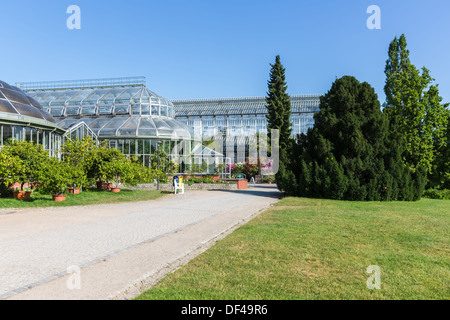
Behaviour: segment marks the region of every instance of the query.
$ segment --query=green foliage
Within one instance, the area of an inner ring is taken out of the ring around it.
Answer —
[[[58,195],[59,194],[67,194],[68,186],[73,184],[70,173],[70,165],[65,162],[60,161],[56,158],[48,158],[45,162],[41,163],[42,168],[40,176],[39,183],[37,190],[42,194]]]
[[[66,141],[62,148],[62,153],[63,161],[69,165],[70,167],[69,173],[71,177],[72,183],[78,187],[86,186],[92,184],[93,180],[93,173],[89,178],[88,175],[93,164],[94,157],[97,144],[89,135],[81,140],[75,139]]]
[[[114,180],[114,174],[111,172],[114,171],[114,164],[111,163],[124,161],[125,157],[122,152],[116,149],[108,147],[106,142],[103,143],[89,151],[87,154],[86,169],[88,178],[97,181]]]
[[[118,188],[120,184],[125,183],[131,183],[135,181],[131,170],[131,162],[124,157],[119,157],[110,161],[104,162],[101,167],[100,172],[101,170],[102,181],[113,182],[114,187]]]
[[[285,73],[285,69],[281,63],[280,55],[276,55],[275,64],[271,64],[270,78],[268,82],[268,91],[266,99],[268,112],[267,117],[268,122],[269,138],[270,136],[270,131],[277,128],[280,132],[280,148],[286,148],[289,142],[292,131],[292,124],[290,120],[291,114],[291,103],[289,95],[287,93],[287,86]]]
[[[239,163],[235,164],[232,168],[231,173],[233,175],[244,174],[245,169],[244,168],[244,164]]]
[[[263,178],[263,182],[272,182],[272,183],[276,181],[275,176],[276,175],[264,175]]]
[[[416,200],[420,199],[426,180],[424,170],[420,167],[412,171],[409,167],[404,165],[401,156],[403,150],[401,142],[391,138],[388,119],[381,113],[379,101],[373,88],[367,82],[361,83],[353,77],[345,76],[335,81],[327,94],[321,98],[320,112],[315,115],[315,125],[307,134],[300,136],[293,152],[294,157],[301,160],[294,163],[292,175],[280,165],[280,170],[285,176],[282,188],[292,195],[343,200],[387,201],[396,200]]]
[[[39,181],[41,170],[41,165],[47,160],[49,156],[48,154],[41,145],[37,145],[31,142],[21,141],[22,142],[14,141],[4,146],[1,152],[4,155],[6,163],[11,163],[4,168],[4,170],[9,170],[9,184],[13,180],[21,185],[21,189],[22,191],[26,183],[31,185]],[[12,168],[11,161],[18,164],[17,168]]]
[[[276,56],[275,64],[271,64],[270,78],[268,82],[268,91],[266,99],[268,114],[267,114],[269,137],[270,140],[274,130],[279,130],[279,142],[275,145],[271,145],[272,149],[279,147],[279,169],[276,175],[277,185],[280,190],[289,193],[292,189],[292,182],[296,180],[291,169],[293,164],[293,157],[290,153],[292,149],[293,142],[291,136],[292,132],[291,113],[291,103],[289,95],[287,93],[287,86],[285,73],[285,69],[281,63],[280,56]]]
[[[225,170],[225,166],[226,168],[225,164],[221,163],[220,163],[215,167],[214,172],[216,174],[222,174]]]
[[[202,183],[209,184],[218,184],[225,183],[224,181],[220,180],[216,181],[210,176],[206,176],[204,177],[187,177],[183,179],[183,183],[184,183],[190,186],[194,184]],[[233,183],[235,182],[231,182],[229,183]]]
[[[1,189],[4,190],[8,189],[11,185],[15,183],[19,177],[23,176],[25,169],[22,161],[19,157],[15,156],[11,156],[3,152],[1,152],[5,149],[0,150],[0,181]]]
[[[167,181],[167,176],[163,171],[144,167],[138,162],[125,156],[118,150],[109,148],[106,141],[99,145],[88,136],[82,140],[67,140],[62,149],[62,161],[56,158],[50,158],[48,153],[41,146],[28,142],[12,142],[0,150],[0,182],[3,190],[7,190],[13,183],[20,182],[22,191],[27,183],[33,187],[38,185],[39,192],[47,194],[61,194],[66,193],[67,187],[74,186],[81,187],[90,185],[95,181],[106,181],[113,182],[117,186],[121,183],[133,185],[140,183],[150,183],[157,179],[161,181]]]
[[[391,129],[399,132],[401,138],[405,139],[406,147],[403,156],[413,169],[423,166],[430,177],[430,181],[432,185],[438,186],[442,185],[446,172],[449,172],[444,163],[445,155],[445,150],[448,150],[448,140],[445,136],[447,131],[449,112],[439,95],[438,85],[433,84],[434,80],[430,75],[429,70],[423,67],[421,72],[410,62],[405,35],[402,35],[399,39],[395,38],[390,45],[385,69],[386,79],[385,91],[387,102],[383,112],[390,118]]]
[[[259,168],[258,164],[250,163],[248,159],[243,165],[244,167],[243,169],[244,173],[248,179],[249,179],[256,176],[259,172]]]
[[[441,190],[435,189],[428,189],[424,191],[423,197],[431,199],[448,200],[450,200],[450,190],[446,189]]]
[[[436,188],[445,189],[450,189],[450,111],[447,121],[446,131],[444,137],[440,143],[439,142],[435,143],[436,153],[435,160],[433,164],[432,172],[429,179],[429,185]]]
[[[151,157],[150,162],[151,160],[151,168],[155,170],[158,170],[166,172],[169,174],[173,174],[179,171],[179,166],[175,161],[171,161],[169,155],[161,149],[160,148],[159,152],[155,152]]]

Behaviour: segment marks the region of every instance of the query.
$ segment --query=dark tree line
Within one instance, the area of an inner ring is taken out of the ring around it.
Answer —
[[[386,201],[398,200],[411,201],[420,199],[426,186],[434,188],[448,188],[450,183],[449,155],[449,133],[448,126],[450,115],[447,106],[443,104],[437,88],[425,67],[421,72],[411,64],[404,34],[399,39],[395,38],[390,45],[386,67],[386,84],[385,89],[387,100],[382,110],[375,90],[366,82],[361,83],[355,77],[345,76],[336,80],[330,89],[320,100],[320,111],[314,116],[315,122],[314,127],[295,139],[291,139],[290,104],[284,70],[278,55],[272,67],[267,100],[268,108],[268,131],[276,129],[280,131],[280,167],[276,177],[278,188],[287,195],[345,200]]]

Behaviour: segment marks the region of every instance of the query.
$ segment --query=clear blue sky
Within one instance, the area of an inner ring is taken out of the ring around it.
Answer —
[[[279,1],[251,0],[165,1],[131,0],[124,1],[84,0],[1,0],[0,27],[2,34],[0,79],[12,83],[19,81],[41,81],[133,76],[147,76],[148,88],[170,99],[259,96],[266,95],[270,64],[278,53],[287,70],[288,92],[294,94],[325,93],[337,76],[352,75],[371,84],[379,95],[380,101],[384,102],[384,70],[388,46],[395,36],[406,34],[412,62],[418,67],[426,66],[438,84],[445,102],[450,102],[450,0],[419,1],[415,0],[305,0]],[[66,27],[67,7],[73,4],[80,6],[82,30],[70,30]],[[369,16],[366,12],[369,5],[378,5],[381,9],[381,30],[370,30],[365,26]]]

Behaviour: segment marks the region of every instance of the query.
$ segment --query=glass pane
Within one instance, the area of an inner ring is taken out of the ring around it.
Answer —
[[[12,130],[12,126],[10,125],[3,125],[3,144],[10,142],[13,136]]]
[[[0,90],[8,100],[13,101],[24,104],[30,105],[30,101],[28,100],[27,96],[22,93],[18,91],[13,90],[4,88],[0,88]]]
[[[15,141],[23,141],[23,127],[19,126],[13,126],[13,137]]]
[[[7,100],[0,99],[0,112],[12,113],[16,114],[18,113],[13,107]]]
[[[115,114],[120,115],[125,114],[129,114],[129,105],[116,105],[115,108]]]

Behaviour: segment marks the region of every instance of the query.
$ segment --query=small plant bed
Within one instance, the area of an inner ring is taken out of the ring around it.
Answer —
[[[122,189],[120,193],[114,193],[102,191],[94,188],[85,190],[79,194],[75,195],[71,194],[66,195],[66,200],[62,202],[57,202],[53,201],[52,195],[41,194],[37,192],[33,192],[29,200],[17,200],[13,198],[0,198],[0,208],[27,208],[50,207],[59,207],[92,205],[116,203],[146,201],[157,199],[165,194],[163,192],[150,190],[132,190]]]
[[[235,183],[221,179],[215,180],[211,177],[190,177],[188,178],[184,178],[184,183],[190,186],[190,185],[199,184],[230,184]]]

